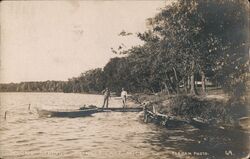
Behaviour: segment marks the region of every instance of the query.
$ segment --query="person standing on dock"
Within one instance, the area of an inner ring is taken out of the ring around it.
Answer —
[[[123,108],[127,107],[126,106],[127,94],[127,90],[126,92],[124,88],[122,88],[121,96],[123,104]]]
[[[106,89],[102,91],[102,94],[104,94],[104,100],[102,108],[104,108],[105,106],[106,103],[106,107],[107,109],[108,107],[109,98],[111,98],[110,93],[110,91],[108,87]]]

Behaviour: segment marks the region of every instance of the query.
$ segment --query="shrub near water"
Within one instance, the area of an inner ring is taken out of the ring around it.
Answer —
[[[167,104],[165,104],[161,100],[161,104],[158,103],[159,112],[165,114],[177,116],[188,119],[195,118],[199,118],[203,120],[205,122],[207,122],[211,124],[228,124],[233,125],[236,123],[237,119],[243,116],[247,116],[247,110],[246,112],[245,104],[239,101],[225,101],[213,99],[204,98],[200,97],[184,95],[169,98]]]

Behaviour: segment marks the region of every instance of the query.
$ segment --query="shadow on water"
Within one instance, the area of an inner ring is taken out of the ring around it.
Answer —
[[[242,158],[246,156],[249,152],[249,134],[241,130],[235,129],[205,128],[207,129],[195,129],[192,127],[186,125],[181,127],[175,128],[167,128],[169,129],[162,128],[162,130],[152,136],[148,141],[152,145],[158,142],[162,148],[166,147],[170,150],[172,158],[179,158],[182,154],[186,158],[190,157],[193,158],[207,158],[232,159]]]

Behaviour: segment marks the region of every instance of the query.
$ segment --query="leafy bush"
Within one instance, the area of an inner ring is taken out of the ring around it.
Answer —
[[[161,101],[152,103],[151,105],[157,105],[158,107],[158,112],[165,114],[171,115],[178,116],[188,119],[195,118],[200,118],[207,122],[211,124],[235,124],[238,118],[245,116],[247,116],[247,113],[246,104],[241,101],[234,101],[230,100],[226,101],[213,99],[204,98],[195,96],[183,95],[180,96],[170,97],[168,101]]]

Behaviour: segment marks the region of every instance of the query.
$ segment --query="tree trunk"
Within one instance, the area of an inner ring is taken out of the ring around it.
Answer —
[[[191,75],[190,82],[191,85],[190,94],[195,95],[196,95],[195,88],[195,82],[194,77],[194,73]]]
[[[190,78],[190,85],[191,83],[190,94],[192,95],[196,95],[197,94],[195,88],[195,83],[194,74],[194,70],[195,64],[193,60],[192,63],[192,74]]]
[[[154,95],[155,93],[155,91],[153,87],[150,87],[150,91],[151,90]]]
[[[188,78],[185,77],[184,80],[184,84],[183,82],[185,92],[187,95],[188,91]]]
[[[191,87],[189,86],[191,85],[190,82],[190,76],[188,76],[187,79],[187,90],[189,91]]]
[[[166,83],[167,82],[163,82],[165,89],[167,92],[169,97],[170,93],[169,88],[168,87]]]
[[[173,92],[177,93],[177,92],[174,85],[172,79],[171,81],[171,77],[168,76],[170,75],[167,75],[169,83],[169,84],[171,87],[173,91]]]
[[[179,83],[176,71],[174,67],[173,68],[174,73],[175,77],[175,82],[176,80],[175,84],[176,82],[176,89],[178,95],[180,91],[179,90]]]
[[[205,81],[206,77],[205,79],[205,75],[204,71],[201,71],[201,75],[202,79],[201,78],[202,82],[201,80],[202,84],[202,95],[206,95],[206,85]]]

